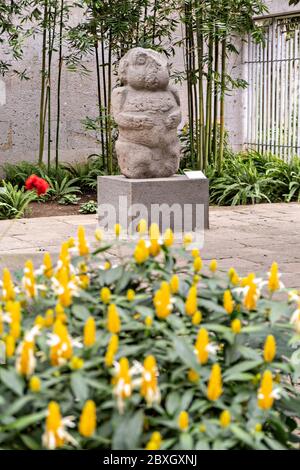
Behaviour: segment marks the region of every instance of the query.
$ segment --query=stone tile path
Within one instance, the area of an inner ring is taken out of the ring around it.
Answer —
[[[279,263],[280,270],[283,274],[282,278],[286,286],[300,288],[300,204],[265,204],[253,206],[244,206],[223,208],[215,207],[210,208],[210,230],[205,232],[205,243],[201,252],[204,260],[215,258],[219,261],[220,269],[226,270],[233,265],[242,275],[254,270],[257,274],[267,272],[274,259]],[[50,251],[54,256],[58,253],[60,244],[70,236],[76,235],[78,225],[85,225],[88,238],[92,239],[97,223],[96,216],[82,215],[44,218],[24,219],[16,221],[0,221],[0,269],[7,266],[14,270],[21,267],[26,259],[30,257],[36,262],[42,258],[44,251]]]

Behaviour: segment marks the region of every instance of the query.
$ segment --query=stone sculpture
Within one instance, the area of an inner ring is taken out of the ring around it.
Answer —
[[[119,135],[116,145],[116,150],[121,173],[128,178],[147,178],[170,177],[178,171],[180,156],[180,145],[177,133],[177,128],[181,120],[180,103],[178,94],[169,84],[170,73],[167,59],[161,54],[153,50],[138,47],[130,50],[121,60],[119,66],[119,76],[122,86],[113,89],[112,102],[113,115],[119,129]]]

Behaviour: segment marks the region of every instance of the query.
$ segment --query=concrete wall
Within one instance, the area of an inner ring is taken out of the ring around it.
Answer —
[[[7,76],[0,80],[0,166],[5,162],[13,162],[23,160],[36,160],[38,155],[39,121],[39,99],[41,54],[40,39],[37,38],[29,41],[24,49],[24,57],[21,63],[15,65],[20,68],[26,68],[30,77],[30,81],[22,81],[16,76]],[[77,160],[85,158],[90,154],[99,152],[99,146],[94,136],[84,131],[81,120],[88,116],[92,117],[97,115],[96,102],[95,71],[93,69],[88,76],[81,76],[77,73],[68,72],[64,67],[63,74],[62,91],[60,153],[62,160]],[[247,120],[247,92],[236,91],[227,97],[226,112],[226,124],[230,139],[230,143],[235,150],[241,149],[245,143]],[[234,76],[247,79],[247,70],[244,64],[248,48],[240,42],[236,45],[240,51],[240,56],[233,55],[230,60],[228,72]],[[300,5],[293,7],[288,7],[288,0],[266,0],[271,14],[281,14],[285,12],[300,10]],[[173,62],[173,68],[178,71],[183,69],[183,50],[177,49]],[[187,110],[186,92],[185,87],[178,87],[181,97],[184,116]],[[56,74],[52,79],[53,94],[55,97],[55,91],[57,80]],[[53,132],[54,141],[54,128],[56,119],[54,105],[52,114]],[[93,68],[93,61],[86,60],[85,66],[91,69]],[[73,19],[75,23],[81,19],[75,12]]]

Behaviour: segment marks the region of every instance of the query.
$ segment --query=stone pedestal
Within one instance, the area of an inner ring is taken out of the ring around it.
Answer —
[[[166,178],[142,179],[128,179],[123,176],[98,176],[98,191],[99,225],[106,229],[112,229],[115,223],[120,223],[123,228],[127,228],[127,233],[134,233],[139,220],[143,218],[147,220],[149,225],[154,222],[158,224],[162,232],[169,227],[175,232],[182,233],[202,231],[209,228],[209,179],[190,179],[184,175],[176,175]]]

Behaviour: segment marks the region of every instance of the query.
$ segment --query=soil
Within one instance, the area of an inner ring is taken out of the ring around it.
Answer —
[[[46,217],[68,215],[76,215],[80,214],[79,210],[80,208],[80,204],[87,202],[91,200],[96,201],[97,197],[96,193],[89,194],[80,195],[80,199],[77,205],[65,205],[59,204],[55,201],[43,202],[31,202],[25,214],[25,218],[33,218]]]

